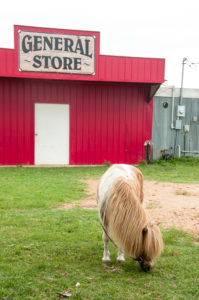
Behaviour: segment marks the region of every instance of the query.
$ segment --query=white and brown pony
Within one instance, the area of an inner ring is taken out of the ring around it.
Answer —
[[[114,165],[107,170],[101,178],[98,189],[97,198],[100,219],[103,229],[104,251],[103,262],[107,263],[110,262],[110,254],[108,250],[108,242],[111,235],[118,248],[118,253],[117,262],[125,262],[124,253],[135,258],[135,260],[139,261],[142,270],[149,271],[151,267],[153,267],[155,259],[159,256],[163,248],[163,243],[160,231],[157,225],[148,222],[146,214],[143,205],[143,175],[138,169],[132,166],[123,164],[117,164],[119,165]]]

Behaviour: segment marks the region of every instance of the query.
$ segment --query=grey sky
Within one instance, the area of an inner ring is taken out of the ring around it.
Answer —
[[[195,62],[199,63],[199,0],[182,1],[172,0],[163,1],[157,0],[138,0],[140,1],[128,0],[102,0],[98,1],[92,0],[78,0],[74,1],[62,0],[52,1],[40,0],[29,1],[20,0],[16,1],[4,1],[1,3],[0,18],[0,48],[13,48],[13,24],[46,27],[72,29],[92,30],[101,32],[101,43],[100,50],[101,54],[106,54],[127,56],[156,57],[165,58],[166,62],[165,85],[171,85],[180,86],[181,80],[181,70],[183,57],[187,57],[190,62]],[[184,87],[199,88],[199,64],[190,66],[185,65],[184,82]]]

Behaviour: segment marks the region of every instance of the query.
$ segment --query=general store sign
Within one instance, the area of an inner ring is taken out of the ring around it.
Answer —
[[[18,34],[19,46],[19,70],[21,71],[62,73],[95,75],[95,36],[90,36],[50,33],[33,32],[20,30]]]

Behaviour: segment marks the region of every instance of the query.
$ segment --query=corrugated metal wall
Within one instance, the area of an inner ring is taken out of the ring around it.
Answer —
[[[150,85],[145,84],[91,83],[28,79],[20,79],[0,78],[0,164],[14,165],[17,164],[34,164],[34,103],[62,103],[70,104],[70,164],[102,164],[106,161],[113,163],[137,163],[140,159],[144,157],[144,140],[151,139],[153,102],[147,103],[150,87]]]
[[[0,49],[0,76],[5,77],[29,78],[44,79],[77,80],[95,81],[128,82],[156,83],[160,83],[164,82],[164,73],[165,61],[164,59],[148,58],[124,57],[103,55],[99,55],[95,62],[95,75],[80,75],[56,73],[23,72],[18,72],[18,53],[16,50],[8,49]]]
[[[154,83],[164,82],[164,63],[165,63],[163,59],[159,59],[131,57],[125,57],[99,55],[99,73],[98,80],[107,81],[131,82]]]
[[[192,151],[199,151],[199,98],[194,98],[198,95],[196,92],[193,99],[193,93],[191,89],[186,91],[185,97],[183,97],[182,105],[186,106],[185,118],[182,118],[182,130],[171,129],[172,117],[172,99],[171,94],[172,89],[167,88],[166,91],[169,91],[167,96],[163,93],[159,92],[159,96],[154,97],[153,123],[152,135],[152,139],[154,143],[154,159],[160,158],[164,152],[170,154],[174,154],[174,146],[180,144],[181,150]],[[177,111],[177,107],[179,104],[179,88],[177,93],[175,93],[174,100],[174,114],[173,112],[174,120],[174,127],[175,125],[176,115]],[[188,133],[184,133],[184,125],[189,125],[190,129]],[[190,152],[186,154],[187,155],[195,156],[199,156],[197,153]],[[163,103],[168,102],[168,107],[164,109]],[[193,118],[194,115],[197,119],[195,122]],[[185,155],[182,153],[180,155]],[[198,94],[199,97],[199,91]]]
[[[14,49],[0,49],[0,77],[30,78],[39,79],[73,80],[78,81],[90,81],[94,82],[98,81],[105,82],[126,82],[160,84],[164,82],[165,63],[165,59],[157,58],[128,57],[105,55],[100,55],[100,33],[95,31],[64,30],[64,29],[47,28],[23,26],[14,25],[14,43],[15,45]],[[19,58],[18,31],[21,30],[37,32],[42,32],[60,34],[87,35],[95,36],[95,74],[91,75],[60,73],[25,72],[19,71]]]

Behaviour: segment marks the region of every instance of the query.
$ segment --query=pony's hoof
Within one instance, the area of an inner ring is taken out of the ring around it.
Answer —
[[[122,264],[126,261],[123,259],[124,260],[118,259],[117,258],[117,263]]]
[[[103,259],[102,262],[107,265],[110,264],[111,260]]]

